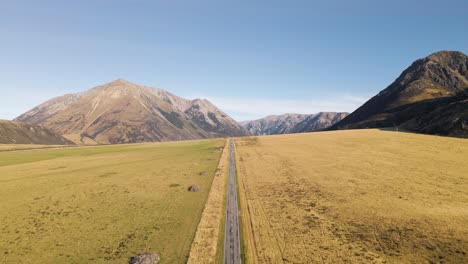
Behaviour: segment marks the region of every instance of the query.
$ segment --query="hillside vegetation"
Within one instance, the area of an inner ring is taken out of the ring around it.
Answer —
[[[241,217],[248,263],[468,263],[468,233],[468,162],[468,141],[462,139],[376,130],[346,130],[340,131],[243,138],[236,140],[241,204]]]
[[[74,144],[74,143],[66,139],[58,134],[40,126],[25,123],[14,121],[4,120],[0,120],[0,144],[20,144],[25,145],[29,144],[48,145],[65,145]]]

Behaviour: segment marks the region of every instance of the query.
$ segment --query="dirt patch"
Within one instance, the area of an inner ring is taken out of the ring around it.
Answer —
[[[201,176],[206,176],[209,174],[205,171],[203,171],[198,174]]]
[[[106,173],[99,175],[99,177],[104,178],[112,176],[117,174],[117,172],[110,172]]]
[[[129,264],[158,264],[160,261],[160,257],[158,254],[150,253],[142,253],[130,259]]]
[[[65,166],[62,166],[58,167],[51,168],[48,170],[56,170],[68,168]]]

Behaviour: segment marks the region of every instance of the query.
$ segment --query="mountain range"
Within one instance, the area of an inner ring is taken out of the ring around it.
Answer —
[[[120,79],[91,89],[82,93],[68,94],[49,100],[16,118],[15,120],[39,126],[31,128],[35,131],[45,129],[57,137],[55,142],[85,144],[108,144],[197,139],[233,136],[264,135],[309,132],[323,130],[396,127],[413,132],[461,137],[468,137],[468,58],[465,54],[455,51],[440,51],[418,60],[411,65],[391,84],[352,113],[323,112],[315,114],[286,114],[266,117],[261,119],[239,123],[205,99],[188,100],[161,89],[139,85]],[[5,142],[15,133],[10,129],[11,135],[2,135]],[[61,142],[60,134],[68,140]],[[24,130],[32,129],[23,125]]]
[[[242,122],[242,124],[251,135],[269,135],[280,134],[297,133],[319,131],[327,128],[346,117],[349,113],[321,112],[316,114],[291,114],[289,113],[281,115],[273,115],[263,118],[251,121]]]
[[[39,124],[59,134],[76,143],[83,144],[106,144],[197,139],[232,136],[242,136],[247,134],[246,130],[238,123],[206,100],[202,99],[189,100],[179,97],[161,89],[142,86],[120,79],[91,89],[85,92],[74,94],[69,94],[49,100],[16,118],[19,121],[35,124]]]
[[[417,60],[409,67],[391,84],[341,121],[333,125],[330,129],[379,128],[386,127],[399,127],[410,131],[422,133],[461,137],[468,137],[468,58],[465,54],[455,51],[441,51],[432,54],[428,57]]]

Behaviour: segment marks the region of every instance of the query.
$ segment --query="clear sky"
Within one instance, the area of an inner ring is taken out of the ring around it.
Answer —
[[[42,1],[2,0],[0,6],[0,118],[11,119],[52,97],[85,90],[121,77],[135,83],[161,88],[187,98],[203,97],[210,100],[238,121],[288,112],[311,113],[322,111],[352,111],[363,102],[387,86],[413,61],[439,50],[458,50],[468,54],[468,0],[425,1],[377,0],[354,1],[338,0],[317,1],[273,0],[263,1],[179,0],[149,1],[136,0],[120,1],[116,0]]]

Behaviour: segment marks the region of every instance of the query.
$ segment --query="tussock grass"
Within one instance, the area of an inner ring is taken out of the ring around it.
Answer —
[[[251,144],[251,140],[236,139],[241,195],[242,225],[249,263],[426,263],[431,262],[464,263],[468,262],[468,185],[468,140],[376,130],[350,130],[341,131],[259,137],[257,144]]]
[[[203,212],[202,217],[198,226],[194,240],[191,249],[188,261],[189,264],[206,263],[219,263],[219,255],[224,253],[222,252],[223,247],[219,243],[224,234],[223,224],[225,211],[225,199],[228,169],[229,167],[229,140],[226,140],[226,142],[211,188],[208,199]]]
[[[0,263],[127,263],[130,257],[146,251],[158,253],[161,257],[161,263],[185,263],[202,213],[221,153],[220,149],[224,144],[224,139],[195,141],[57,149],[0,153]],[[195,194],[185,189],[193,183],[201,187]],[[197,174],[201,171],[207,171],[207,176],[202,177]]]

